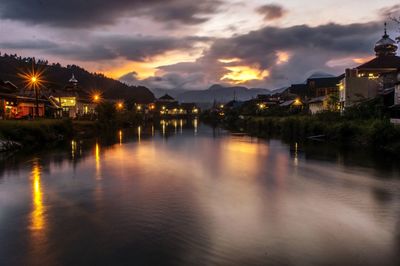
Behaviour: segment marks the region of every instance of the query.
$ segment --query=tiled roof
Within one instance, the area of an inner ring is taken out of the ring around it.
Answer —
[[[375,58],[370,61],[363,64],[357,67],[357,69],[361,70],[374,69],[399,69],[400,67],[400,57],[396,56],[380,56]]]

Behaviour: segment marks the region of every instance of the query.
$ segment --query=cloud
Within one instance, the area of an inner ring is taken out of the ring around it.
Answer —
[[[59,56],[80,61],[96,61],[109,60],[121,58],[132,61],[140,62],[147,61],[156,56],[164,54],[171,51],[177,51],[182,50],[189,51],[194,48],[197,44],[210,42],[213,39],[205,37],[194,37],[190,36],[181,38],[145,36],[132,36],[132,37],[121,35],[107,35],[103,36],[88,36],[84,44],[67,42],[55,42],[47,40],[29,40],[7,41],[0,42],[0,48],[5,49],[22,49],[41,50],[47,54]]]
[[[0,48],[3,49],[49,49],[58,47],[59,46],[55,43],[51,41],[47,40],[18,40],[16,41],[4,41],[0,42]]]
[[[379,11],[380,16],[385,20],[391,20],[392,18],[396,18],[400,17],[400,4],[395,5],[390,7],[381,8]]]
[[[196,62],[187,62],[159,67],[160,71],[157,89],[162,85],[166,88],[187,88],[192,87],[205,88],[213,83],[221,83],[221,78],[228,75],[249,77],[256,76],[249,73],[232,73],[232,71],[251,69],[255,73],[268,73],[252,80],[247,80],[242,84],[251,87],[264,87],[272,89],[303,81],[311,74],[316,71],[322,71],[335,74],[341,74],[346,66],[329,64],[334,60],[339,60],[345,58],[358,58],[373,55],[373,48],[375,43],[379,38],[383,30],[381,22],[370,22],[372,23],[341,25],[333,23],[314,27],[303,25],[284,28],[274,27],[267,27],[241,35],[225,38],[215,39],[213,43]],[[196,80],[196,86],[188,86],[193,78],[192,73],[201,78]],[[173,78],[165,78],[169,73],[173,73]],[[282,60],[282,54],[285,54],[285,60]],[[154,82],[147,84],[154,85]]]
[[[264,16],[264,20],[267,21],[276,20],[282,18],[287,12],[288,11],[281,6],[276,4],[267,4],[262,6],[261,6],[256,9],[257,13],[258,13]]]
[[[205,74],[200,72],[186,73],[178,73],[172,72],[140,80],[137,78],[138,74],[134,71],[129,73],[128,73],[119,78],[119,80],[127,84],[137,85],[141,85],[150,88],[175,89],[179,89],[198,90],[204,88],[205,80]]]
[[[187,50],[192,48],[200,39],[189,37],[179,39],[170,37],[151,37],[139,36],[135,37],[117,36],[109,36],[105,37],[99,38],[99,42],[112,48],[118,56],[122,57],[129,60],[136,61],[144,61],[149,59],[154,56],[163,54],[169,51],[178,50]]]
[[[120,18],[135,16],[145,16],[162,23],[190,25],[200,24],[208,20],[210,15],[214,14],[221,4],[221,1],[207,0],[200,1],[172,0],[77,0],[62,1],[52,0],[2,0],[0,3],[0,18],[20,21],[31,24],[42,24],[50,26],[80,28],[115,24]]]

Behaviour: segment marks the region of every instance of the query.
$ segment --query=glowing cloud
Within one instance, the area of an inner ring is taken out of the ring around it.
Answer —
[[[262,80],[270,75],[270,72],[267,70],[260,70],[257,68],[255,68],[247,66],[234,66],[230,67],[226,67],[224,68],[230,71],[230,72],[224,75],[220,80],[223,81],[227,81],[234,84],[241,84],[251,80]]]
[[[291,55],[287,52],[283,51],[278,51],[276,54],[277,58],[277,62],[276,62],[278,65],[286,63],[290,60]]]
[[[225,59],[218,59],[219,62],[226,64],[237,62],[238,62],[242,61],[238,58],[229,58]]]

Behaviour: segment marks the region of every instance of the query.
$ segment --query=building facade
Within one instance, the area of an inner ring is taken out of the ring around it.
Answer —
[[[395,86],[393,82],[396,78],[393,73],[400,68],[400,58],[396,55],[398,47],[396,43],[387,33],[386,28],[383,37],[375,44],[375,58],[353,69],[347,69],[344,77],[340,82],[340,104],[342,110],[353,105],[369,99],[371,99],[383,94],[386,88]]]

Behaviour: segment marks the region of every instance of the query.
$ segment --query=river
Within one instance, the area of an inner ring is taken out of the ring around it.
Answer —
[[[233,135],[221,129],[214,129],[195,121],[163,121],[158,125],[117,132],[111,141],[97,140],[74,140],[61,148],[5,156],[0,162],[0,265],[400,265],[400,165],[390,157],[353,150],[344,152],[322,144],[306,147],[296,143],[286,144],[278,140],[263,140],[241,135]]]

